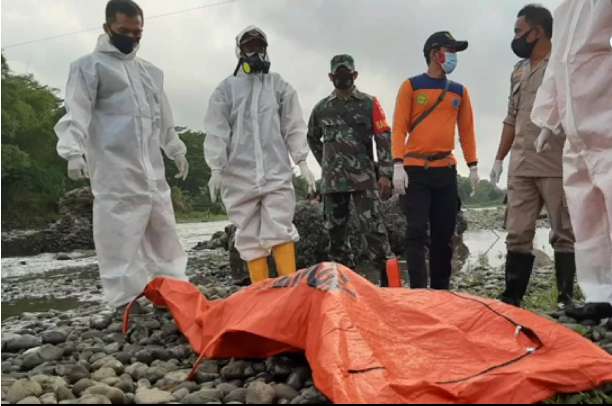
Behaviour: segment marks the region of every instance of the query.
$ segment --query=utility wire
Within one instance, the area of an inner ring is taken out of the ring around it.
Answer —
[[[97,30],[99,30],[100,26],[96,26],[77,31],[60,34],[41,38],[12,44],[2,47],[4,49],[14,48],[55,39]],[[147,17],[147,21],[186,13],[202,9],[225,5],[235,2],[239,0],[226,0],[218,2],[176,11],[159,14]]]

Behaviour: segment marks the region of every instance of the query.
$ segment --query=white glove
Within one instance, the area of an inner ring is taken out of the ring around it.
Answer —
[[[470,171],[469,178],[472,189],[472,196],[475,195],[476,190],[480,179],[478,174],[478,170],[477,166],[472,166],[471,168],[470,166]]]
[[[308,192],[309,194],[313,194],[316,190],[316,184],[314,176],[310,170],[305,160],[298,163],[298,165],[300,169],[301,176],[304,178],[307,183],[308,187]]]
[[[177,157],[176,157],[174,161],[177,168],[178,168],[178,172],[175,176],[176,179],[181,179],[185,181],[188,175],[189,171],[189,164],[185,156],[186,155],[181,155]]]
[[[78,180],[82,179],[89,178],[88,165],[82,157],[77,157],[75,158],[71,158],[68,162],[68,171],[67,169],[68,177],[72,180]]]
[[[402,195],[405,194],[407,188],[409,184],[409,179],[403,164],[404,163],[398,162],[394,164],[393,179],[393,183],[394,193]]]
[[[218,170],[213,170],[208,184],[209,191],[211,200],[213,203],[217,201],[218,196],[221,189],[222,181],[221,172]]]
[[[545,152],[550,149],[549,143],[550,139],[554,134],[550,129],[546,128],[542,128],[534,144],[537,153]]]
[[[501,160],[495,160],[495,162],[491,171],[490,176],[490,180],[492,184],[496,185],[499,183],[503,170],[503,161]]]

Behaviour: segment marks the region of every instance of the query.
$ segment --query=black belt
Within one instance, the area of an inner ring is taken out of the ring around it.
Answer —
[[[421,153],[413,152],[405,154],[405,157],[410,158],[418,159],[426,161],[425,164],[425,168],[428,168],[430,162],[442,160],[446,159],[450,157],[452,153],[449,151],[447,152],[441,152],[429,154],[425,153]]]

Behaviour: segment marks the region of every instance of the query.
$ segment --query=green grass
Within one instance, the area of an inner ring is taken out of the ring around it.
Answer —
[[[608,404],[612,403],[612,396],[608,395],[601,390],[596,390],[588,392],[575,394],[563,394],[555,396],[554,398],[544,402],[544,404]]]
[[[529,310],[535,312],[544,312],[548,311],[555,310],[557,306],[556,302],[557,294],[557,288],[553,285],[550,289],[537,291],[525,297],[523,306]]]
[[[176,221],[179,223],[207,222],[224,221],[228,219],[227,214],[216,214],[208,212],[192,211],[194,212],[176,212]]]

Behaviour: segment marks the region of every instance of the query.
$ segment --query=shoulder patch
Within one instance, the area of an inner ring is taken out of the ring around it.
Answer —
[[[374,133],[378,135],[385,133],[390,131],[390,127],[388,124],[384,111],[377,98],[373,98],[373,106],[372,119],[374,126]]]
[[[448,91],[456,94],[462,97],[464,93],[464,86],[456,82],[453,81],[452,80]]]

